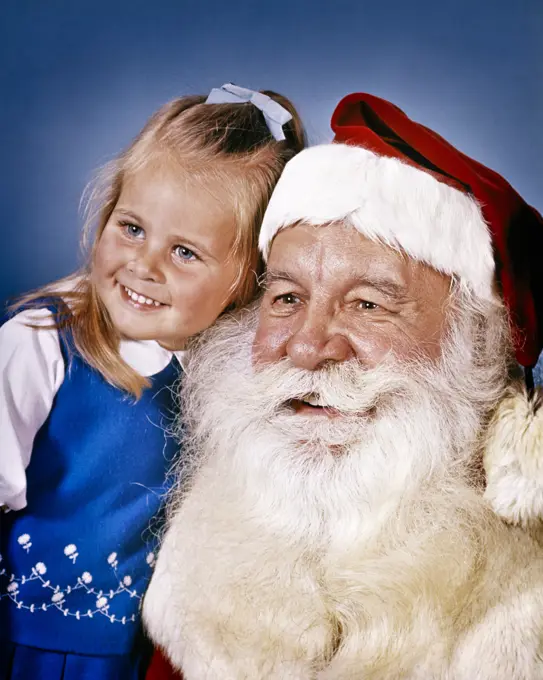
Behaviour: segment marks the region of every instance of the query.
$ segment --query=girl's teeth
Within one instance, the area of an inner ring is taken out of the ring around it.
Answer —
[[[153,306],[159,307],[161,303],[146,297],[138,294],[125,286],[125,290],[129,297],[136,302],[150,306],[155,305]]]

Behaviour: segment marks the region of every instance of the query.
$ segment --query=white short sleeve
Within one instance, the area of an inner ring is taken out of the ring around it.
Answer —
[[[26,504],[26,468],[29,464],[35,436],[50,412],[55,395],[64,379],[64,363],[59,344],[58,331],[54,328],[33,329],[27,323],[48,326],[52,321],[52,314],[46,309],[24,310],[5,323],[0,329],[0,375],[2,382],[0,393],[0,505],[5,505],[14,510],[22,509]]]

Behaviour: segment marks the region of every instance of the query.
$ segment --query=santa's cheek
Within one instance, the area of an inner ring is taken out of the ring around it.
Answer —
[[[408,360],[413,359],[422,355],[432,359],[438,357],[440,353],[441,335],[435,328],[414,324],[409,326],[398,329],[398,331],[391,340],[391,348],[394,355],[403,360]]]
[[[293,331],[288,326],[264,323],[258,327],[253,344],[253,363],[265,363],[271,360],[276,360],[286,356],[286,348],[290,339],[293,335]]]
[[[440,339],[441,334],[436,332],[435,328],[421,323],[420,319],[415,316],[408,320],[395,317],[382,322],[368,324],[363,328],[350,329],[357,355],[360,359],[367,358],[371,365],[376,365],[391,354],[399,359],[408,360],[423,354],[431,358],[439,354]]]
[[[385,326],[387,327],[367,328],[362,331],[358,330],[349,332],[349,339],[356,355],[357,359],[366,365],[374,367],[384,361],[390,354],[401,355],[405,353],[406,348],[402,339],[401,335],[396,332],[393,326]]]
[[[358,342],[355,347],[356,358],[363,364],[373,367],[382,362],[390,353],[393,346],[391,342],[380,341],[379,343],[366,341],[367,342]]]

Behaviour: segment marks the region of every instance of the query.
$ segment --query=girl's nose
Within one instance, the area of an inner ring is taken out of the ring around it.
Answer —
[[[158,253],[154,253],[150,251],[145,251],[147,252],[137,254],[139,255],[127,265],[128,270],[134,274],[138,278],[143,281],[149,281],[157,283],[165,283],[165,277],[160,264],[160,259]]]

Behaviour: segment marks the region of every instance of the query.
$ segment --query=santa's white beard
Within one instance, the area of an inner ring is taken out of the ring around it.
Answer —
[[[185,457],[168,527],[143,609],[149,632],[187,679],[266,678],[337,680],[397,678],[497,678],[504,657],[496,657],[484,631],[451,661],[464,631],[486,616],[488,602],[496,603],[504,581],[518,572],[511,551],[516,555],[519,547],[485,505],[477,484],[477,452],[479,437],[492,406],[503,392],[507,370],[507,328],[497,309],[494,322],[474,310],[455,313],[442,356],[436,363],[421,360],[407,364],[392,358],[374,370],[351,363],[314,372],[299,371],[286,361],[254,371],[250,363],[255,322],[253,313],[218,326],[202,343],[188,364],[181,403],[185,432]],[[289,409],[289,400],[303,397],[311,392],[342,414],[335,418],[303,417]],[[468,669],[466,673],[444,674],[449,664]]]
[[[243,509],[252,517],[260,517],[267,529],[279,532],[289,540],[303,540],[308,549],[321,550],[330,541],[349,541],[355,535],[380,532],[382,522],[419,513],[403,512],[414,504],[425,506],[431,496],[440,504],[449,489],[453,493],[477,480],[469,479],[477,462],[476,449],[482,426],[491,407],[501,395],[507,373],[503,350],[504,324],[499,314],[495,325],[499,330],[482,341],[472,311],[456,315],[441,357],[435,364],[421,359],[404,363],[392,356],[372,370],[361,366],[356,360],[312,372],[295,368],[288,359],[255,369],[250,359],[256,323],[256,311],[246,312],[235,320],[217,326],[192,354],[180,403],[184,428],[190,435],[185,440],[184,472],[180,476],[184,489],[204,466],[208,483],[203,488],[202,505],[208,502],[210,495],[231,495],[232,498],[243,499]],[[298,415],[287,404],[312,393],[339,414],[336,417]],[[418,503],[422,488],[426,491],[426,503]]]

